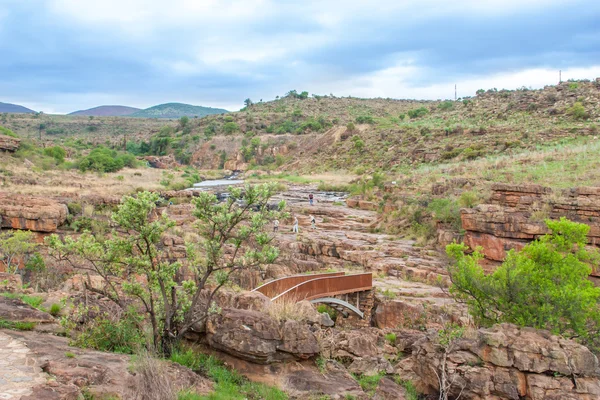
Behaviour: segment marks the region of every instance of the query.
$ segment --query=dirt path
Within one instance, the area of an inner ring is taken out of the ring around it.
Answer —
[[[11,399],[16,400],[28,395],[32,394],[32,388],[37,385],[45,383],[48,377],[37,364],[37,362],[30,350],[22,341],[11,337],[0,331],[0,400]]]

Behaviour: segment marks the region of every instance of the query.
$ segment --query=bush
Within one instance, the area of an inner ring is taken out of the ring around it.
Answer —
[[[449,224],[457,230],[461,229],[460,210],[459,205],[455,201],[445,198],[443,199],[435,199],[431,201],[428,207],[428,211],[432,213],[434,220],[445,223]]]
[[[361,151],[364,147],[364,141],[358,135],[354,135],[352,138],[352,140],[354,147],[357,151]]]
[[[364,116],[358,116],[356,119],[356,123],[363,124],[374,124],[375,122],[375,121],[372,116],[366,115]]]
[[[585,108],[581,102],[575,102],[567,111],[567,113],[577,120],[585,120],[589,118],[589,114],[586,112]]]
[[[385,339],[392,345],[395,345],[397,337],[397,335],[396,334],[392,332],[385,335]]]
[[[88,156],[82,158],[78,163],[78,168],[83,172],[89,171],[104,172],[108,173],[111,172],[115,172],[125,167],[133,167],[136,163],[136,158],[132,154],[124,153],[119,154],[117,151],[102,147],[91,150]]]
[[[449,99],[438,104],[438,109],[445,111],[453,109],[454,105],[455,104],[451,101]]]
[[[475,205],[479,204],[480,200],[481,200],[479,195],[475,192],[471,191],[466,191],[462,193],[461,192],[460,198],[459,196],[458,202],[461,207],[470,208],[474,207]]]
[[[469,311],[477,323],[484,326],[505,322],[541,329],[546,329],[569,338],[579,338],[587,345],[598,349],[599,340],[600,316],[598,305],[600,298],[600,289],[587,279],[592,270],[589,263],[598,264],[598,253],[591,253],[585,248],[589,226],[562,218],[558,221],[545,220],[552,233],[528,244],[519,252],[509,251],[503,264],[490,275],[486,275],[478,262],[484,257],[477,251],[471,255],[464,255],[467,248],[463,243],[447,245],[446,252],[455,261],[448,269],[452,283],[451,292],[456,299],[467,304]]]
[[[429,111],[427,108],[423,107],[419,107],[419,108],[408,111],[408,116],[412,119],[418,118],[422,116],[426,115],[430,112]]]
[[[145,337],[138,327],[140,320],[140,315],[134,312],[124,314],[117,320],[110,318],[105,314],[97,317],[85,325],[82,332],[72,341],[72,345],[83,348],[89,348],[104,351],[129,354],[133,354],[145,345]]]
[[[54,158],[58,164],[64,163],[64,159],[66,155],[65,151],[62,147],[58,146],[52,146],[54,147],[45,148],[43,152],[46,155]]]
[[[51,315],[55,317],[59,315],[61,311],[61,307],[59,304],[53,303],[55,304],[52,304],[50,309],[49,312]]]
[[[224,133],[228,135],[232,134],[236,132],[240,129],[238,124],[234,122],[228,122],[223,125],[223,129]]]

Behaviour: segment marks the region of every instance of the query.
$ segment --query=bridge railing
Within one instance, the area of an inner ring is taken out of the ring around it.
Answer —
[[[265,295],[270,298],[273,298],[290,289],[304,282],[318,278],[335,277],[345,275],[345,272],[335,272],[333,273],[307,274],[290,276],[273,280],[262,285],[254,289],[253,291],[257,291]]]
[[[364,291],[372,289],[372,273],[337,276],[312,279],[301,283],[291,288],[272,298],[273,301],[285,299],[295,299],[293,301],[310,300],[322,297],[331,297],[342,294]]]

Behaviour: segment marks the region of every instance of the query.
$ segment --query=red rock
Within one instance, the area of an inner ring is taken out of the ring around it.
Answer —
[[[11,193],[0,193],[0,227],[4,228],[23,229],[42,232],[54,232],[61,225],[65,222],[68,212],[67,206],[52,199],[22,195]]]

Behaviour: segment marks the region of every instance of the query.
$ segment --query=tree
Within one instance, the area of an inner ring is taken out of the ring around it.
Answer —
[[[153,221],[150,217],[159,198],[157,194],[146,192],[139,193],[136,197],[126,196],[112,218],[119,228],[107,238],[101,238],[85,233],[76,240],[68,236],[63,242],[56,234],[47,239],[52,255],[100,275],[106,284],[100,289],[85,285],[89,290],[103,294],[124,310],[130,305],[129,298],[137,299],[153,331],[153,346],[168,355],[174,343],[178,341],[196,324],[204,321],[215,308],[213,301],[215,294],[239,271],[253,269],[272,262],[278,257],[278,250],[271,245],[272,237],[266,233],[264,227],[271,219],[278,218],[286,204],[282,201],[275,210],[270,210],[267,204],[275,189],[273,184],[230,189],[231,196],[223,203],[218,203],[215,194],[203,193],[193,200],[194,208],[193,214],[198,220],[197,224],[198,242],[187,243],[186,279],[175,280],[182,267],[182,263],[168,261],[165,251],[161,249],[162,236],[175,224],[163,214]]]
[[[13,274],[18,272],[19,262],[25,263],[27,261],[28,257],[32,255],[38,246],[34,239],[34,235],[31,231],[17,230],[13,231],[0,232],[0,262],[4,267],[7,273]]]
[[[502,321],[547,330],[568,337],[579,337],[589,345],[598,340],[600,323],[598,304],[600,297],[600,288],[596,288],[588,279],[591,269],[590,264],[598,266],[598,256],[585,249],[588,226],[562,218],[558,221],[547,220],[546,224],[552,232],[529,244],[518,252],[511,250],[502,265],[490,275],[486,275],[478,262],[484,257],[477,251],[471,255],[465,255],[466,245],[454,243],[446,247],[447,254],[455,261],[448,269],[453,284],[450,291],[456,299],[466,303],[477,324],[488,326]]]
[[[251,99],[250,98],[246,98],[248,99],[244,100],[244,103],[246,107],[251,107],[249,106],[253,105],[253,103]]]
[[[179,125],[181,129],[183,129],[188,125],[189,121],[189,117],[185,116],[182,116],[179,120]]]

